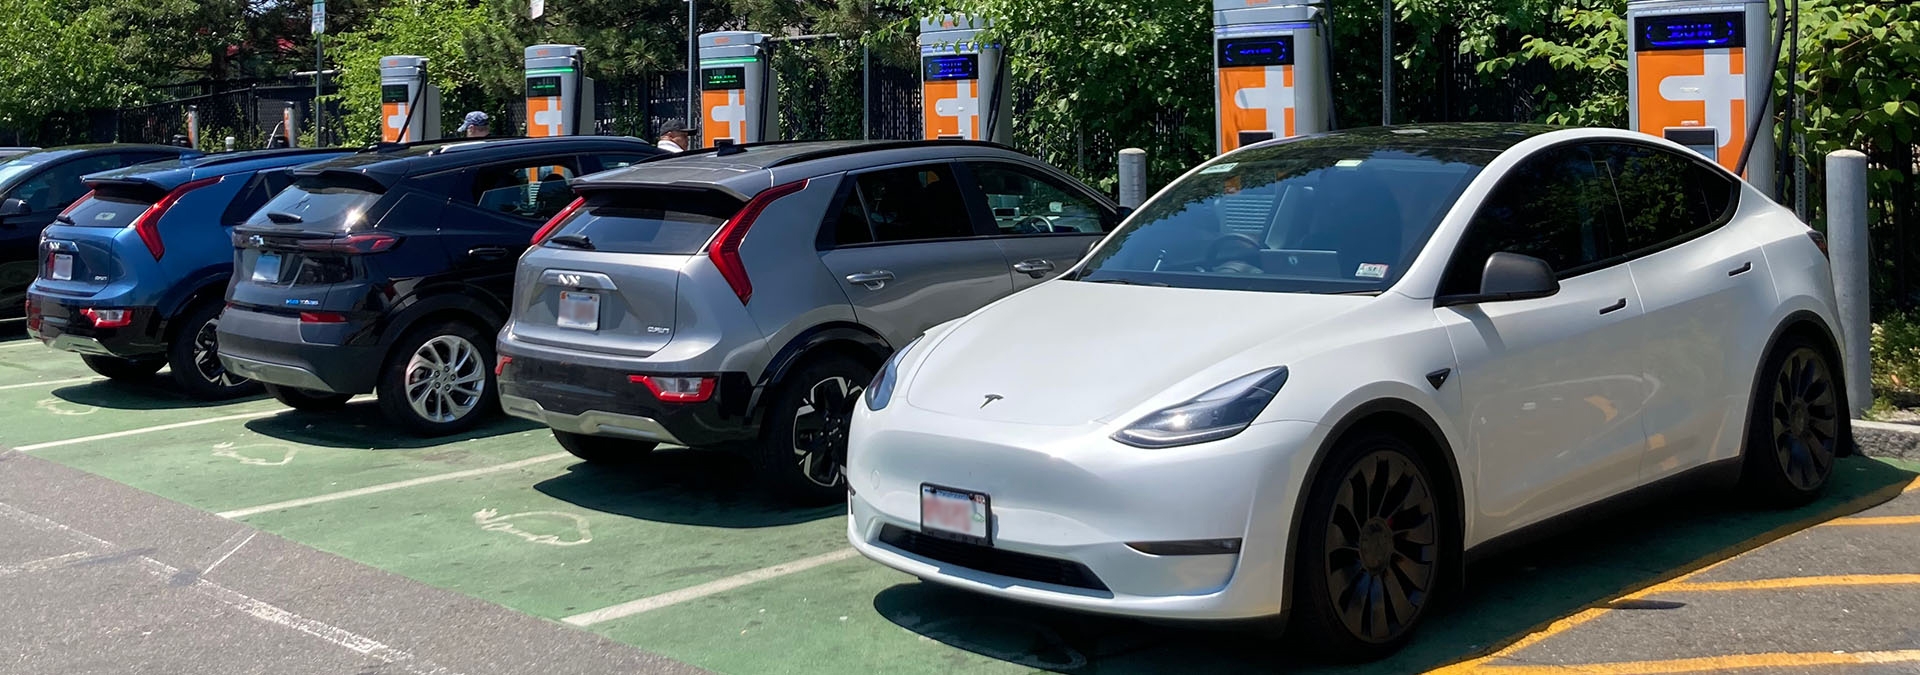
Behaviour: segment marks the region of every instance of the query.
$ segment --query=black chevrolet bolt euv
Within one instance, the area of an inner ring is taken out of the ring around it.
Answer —
[[[444,435],[470,428],[497,407],[493,373],[493,337],[507,316],[516,260],[539,228],[574,199],[569,182],[580,175],[625,166],[666,154],[644,141],[623,137],[576,136],[534,139],[505,138],[384,145],[294,171],[294,183],[234,230],[236,268],[218,331],[221,360],[228,370],[263,383],[279,401],[302,410],[337,407],[356,394],[376,392],[382,412],[394,423],[418,435]]]

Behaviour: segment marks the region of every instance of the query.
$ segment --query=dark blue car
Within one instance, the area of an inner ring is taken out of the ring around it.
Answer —
[[[29,288],[26,306],[29,334],[56,349],[78,352],[93,371],[114,379],[148,377],[167,365],[177,383],[191,395],[212,399],[248,394],[255,385],[223,368],[217,356],[216,328],[235,257],[230,231],[292,182],[288,168],[348,154],[337,149],[285,149],[224,154],[154,163],[88,175],[84,180],[91,192],[60,214],[41,236],[37,277]]]

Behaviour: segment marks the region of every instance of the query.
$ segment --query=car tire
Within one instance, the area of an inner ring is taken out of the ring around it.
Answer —
[[[873,370],[850,358],[834,355],[815,359],[790,374],[771,399],[759,446],[749,456],[759,481],[782,499],[803,504],[824,504],[846,499],[843,472],[846,456],[848,422],[864,388],[873,376]]]
[[[611,437],[597,436],[560,431],[556,429],[551,432],[560,446],[578,458],[590,463],[611,465],[632,463],[641,460],[657,447],[656,443]]]
[[[1447,554],[1449,524],[1434,482],[1436,477],[1409,442],[1390,432],[1361,432],[1340,440],[1312,480],[1299,523],[1292,618],[1301,644],[1329,659],[1341,661],[1372,661],[1394,653],[1410,639],[1446,582],[1449,562],[1458,558]]]
[[[1767,506],[1788,507],[1803,505],[1819,497],[1832,476],[1837,456],[1845,453],[1852,440],[1845,386],[1826,351],[1815,341],[1799,335],[1787,335],[1779,341],[1762,366],[1751,404],[1742,471],[1743,491]]]
[[[228,371],[218,358],[216,330],[223,305],[211,302],[203,302],[190,308],[176,320],[173,336],[167,352],[167,361],[174,381],[190,396],[205,400],[222,400],[255,393],[261,388],[257,383]]]
[[[141,359],[131,359],[100,355],[81,355],[83,362],[96,373],[113,380],[143,380],[151,377],[166,364],[166,360],[157,358]]]
[[[343,408],[352,395],[348,394],[320,391],[270,384],[264,384],[264,390],[272,397],[290,408],[305,411],[331,411]]]
[[[494,354],[492,336],[466,323],[448,321],[417,328],[408,332],[396,343],[381,371],[376,389],[381,410],[390,421],[419,437],[437,437],[458,433],[472,428],[498,408],[493,370]]]

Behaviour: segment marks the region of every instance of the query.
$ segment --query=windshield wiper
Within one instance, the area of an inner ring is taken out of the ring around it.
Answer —
[[[1137,285],[1159,287],[1168,287],[1169,284],[1162,282],[1136,282],[1118,278],[1092,279],[1080,278],[1079,281],[1083,281],[1091,283],[1101,283],[1123,285]]]
[[[549,243],[561,245],[566,247],[584,250],[598,250],[587,236],[578,234],[564,234],[548,238]]]

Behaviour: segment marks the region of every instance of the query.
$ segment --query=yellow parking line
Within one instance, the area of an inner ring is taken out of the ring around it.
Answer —
[[[1859,574],[1855,575],[1841,575],[1798,577],[1710,582],[1688,582],[1667,585],[1663,590],[1667,592],[1694,592],[1766,590],[1819,587],[1920,584],[1920,574]]]
[[[1487,654],[1430,670],[1429,674],[1478,672],[1490,662],[1505,657],[1606,614],[1615,603],[1643,598],[1684,583],[1689,579],[1728,562],[1733,558],[1799,531],[1846,514],[1855,513],[1892,499],[1905,492],[1920,489],[1920,476],[1904,486],[1889,486],[1835,506],[1809,518],[1784,525],[1708,555],[1681,569],[1685,570],[1665,580],[1651,583],[1638,590],[1592,605],[1564,618],[1550,622]]]
[[[1788,653],[1784,652],[1609,663],[1562,665],[1492,665],[1479,667],[1476,672],[1504,675],[1552,674],[1637,675],[1701,672],[1764,668],[1786,669],[1816,666],[1906,663],[1920,662],[1920,650],[1894,650],[1888,651],[1845,653],[1824,652]]]
[[[1866,526],[1889,525],[1907,525],[1920,524],[1920,514],[1911,516],[1859,516],[1837,519],[1824,524],[1831,526]]]

